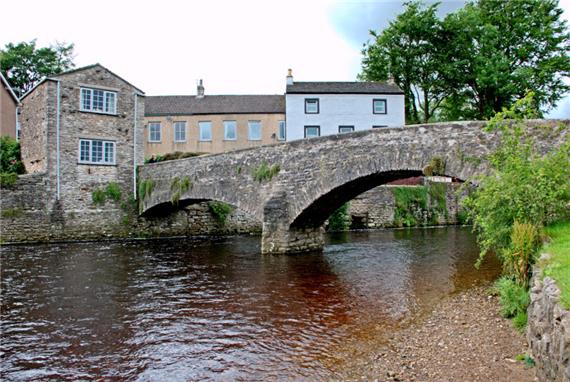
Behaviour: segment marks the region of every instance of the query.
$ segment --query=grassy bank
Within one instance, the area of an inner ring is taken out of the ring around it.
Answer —
[[[561,296],[560,298],[562,306],[566,309],[570,309],[570,221],[567,221],[549,226],[545,228],[545,233],[550,237],[550,242],[544,246],[543,251],[552,256],[547,260],[543,266],[543,274],[554,279],[561,290]]]

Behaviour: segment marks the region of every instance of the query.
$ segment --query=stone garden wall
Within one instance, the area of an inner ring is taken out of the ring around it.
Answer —
[[[560,290],[552,279],[547,277],[543,278],[539,269],[531,281],[531,301],[528,311],[528,319],[527,336],[533,358],[536,363],[536,375],[539,381],[560,382],[570,382],[570,311],[563,309],[560,304]]]

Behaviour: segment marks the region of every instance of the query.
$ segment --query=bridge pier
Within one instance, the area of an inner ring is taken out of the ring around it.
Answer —
[[[277,254],[298,253],[322,250],[324,246],[324,228],[320,227],[315,228],[311,227],[296,228],[290,227],[281,227],[285,229],[267,230],[264,223],[262,234],[262,241],[261,250],[263,254]]]

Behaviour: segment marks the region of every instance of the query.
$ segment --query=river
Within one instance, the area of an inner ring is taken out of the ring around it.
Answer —
[[[497,276],[500,270],[497,263],[489,260],[477,271],[473,266],[479,251],[468,228],[449,227],[434,229],[360,231],[328,235],[323,253],[288,256],[261,256],[259,237],[234,237],[203,241],[179,239],[3,246],[1,250],[1,315],[0,374],[3,381],[84,381],[98,380],[121,381],[219,381],[332,380],[357,357],[401,327],[426,314],[445,296]]]

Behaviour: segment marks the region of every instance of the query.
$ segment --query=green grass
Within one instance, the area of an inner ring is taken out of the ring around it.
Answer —
[[[561,290],[561,294],[560,298],[561,304],[565,309],[570,309],[570,221],[566,221],[549,226],[545,228],[545,233],[550,237],[550,242],[544,246],[542,251],[551,255],[551,258],[547,260],[543,266],[543,274],[554,279]]]

